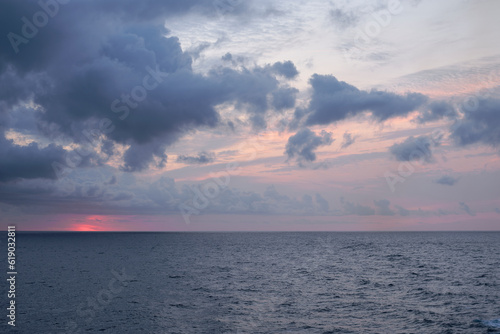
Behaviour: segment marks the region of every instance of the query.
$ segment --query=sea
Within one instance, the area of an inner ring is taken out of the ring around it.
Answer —
[[[225,233],[45,232],[17,232],[16,327],[9,326],[5,314],[0,329],[1,333],[118,333],[316,333],[320,334],[367,333],[444,333],[500,333],[500,232],[229,232]],[[7,283],[2,285],[2,308],[7,315]],[[6,239],[0,244],[6,253]]]

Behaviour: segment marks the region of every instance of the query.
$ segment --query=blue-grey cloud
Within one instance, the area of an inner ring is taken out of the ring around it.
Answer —
[[[343,209],[343,214],[348,215],[356,215],[365,216],[374,215],[375,211],[372,207],[360,205],[359,203],[353,203],[347,200],[343,197],[340,198],[341,205]]]
[[[429,163],[434,161],[434,159],[431,148],[434,147],[439,146],[441,138],[434,138],[430,136],[422,135],[423,136],[415,137],[411,136],[404,141],[400,143],[395,144],[389,148],[390,153],[399,161],[413,161],[417,160]]]
[[[310,80],[313,91],[306,118],[306,125],[324,125],[336,122],[356,115],[365,112],[370,112],[373,118],[379,121],[383,121],[395,117],[404,116],[420,107],[427,101],[427,97],[421,94],[415,93],[408,93],[404,95],[399,95],[389,92],[373,90],[371,91],[363,91],[345,82],[337,80],[334,76],[314,74]]]
[[[297,158],[298,162],[306,161],[311,162],[316,160],[316,156],[315,151],[318,147],[322,146],[326,146],[330,145],[333,141],[332,137],[331,139],[332,134],[323,130],[319,135],[307,128],[306,128],[299,131],[294,135],[289,138],[287,143],[285,152],[289,159]]]
[[[233,59],[233,57],[231,53],[228,52],[223,56],[220,58],[224,61],[232,61]]]
[[[159,158],[159,163],[155,166],[159,168],[164,168],[167,161],[167,156],[165,153],[165,146],[160,142],[151,142],[144,144],[136,144],[127,149],[123,156],[124,164],[121,168],[124,171],[132,172],[139,171],[146,169],[152,164],[153,157]]]
[[[5,1],[0,4],[0,35],[13,37],[0,39],[0,83],[11,83],[0,94],[0,105],[3,112],[21,104],[33,103],[41,109],[35,113],[40,124],[47,124],[52,133],[41,131],[46,137],[57,132],[68,140],[96,147],[96,143],[87,143],[83,131],[98,132],[106,138],[106,153],[114,153],[112,142],[129,147],[124,156],[123,171],[138,171],[147,168],[158,159],[162,165],[166,162],[165,150],[186,132],[196,128],[214,128],[222,122],[215,106],[224,103],[235,103],[241,112],[247,112],[254,128],[264,128],[266,124],[266,113],[271,107],[268,97],[274,93],[276,107],[294,106],[293,91],[288,91],[288,100],[279,89],[279,78],[292,79],[298,74],[294,64],[288,61],[249,68],[217,68],[204,75],[195,73],[192,68],[192,53],[183,50],[177,37],[171,35],[164,23],[170,17],[196,12],[202,15],[243,15],[248,8],[247,2],[243,1],[223,3],[219,0],[162,1],[150,0],[135,5],[132,1],[73,1],[66,4],[51,2],[56,13],[45,26],[38,28],[20,20],[43,10],[37,1]],[[26,34],[31,28],[32,34]]]
[[[451,186],[455,185],[458,181],[460,179],[447,175],[445,175],[436,180],[435,183],[443,185]]]
[[[285,202],[290,200],[289,196],[280,194],[276,189],[277,188],[273,185],[271,185],[267,187],[263,194],[265,197],[270,198],[279,202]]]
[[[330,207],[328,201],[318,193],[316,193],[315,196],[315,201],[316,203],[319,207],[320,211],[324,212],[328,212]]]
[[[352,27],[358,24],[360,18],[355,12],[351,11],[347,11],[340,8],[334,8],[329,11],[329,15],[332,21],[336,27],[342,30]]]
[[[411,214],[410,210],[407,209],[398,205],[395,205],[395,207],[398,211],[398,214],[401,216],[409,216]]]
[[[341,145],[341,149],[344,149],[350,146],[355,143],[356,137],[351,134],[352,133],[345,132],[343,136],[343,141]]]
[[[211,163],[215,161],[215,154],[211,152],[206,152],[204,151],[199,153],[195,156],[180,155],[178,156],[176,161],[181,163],[190,164],[206,164]]]
[[[270,67],[274,73],[283,76],[288,79],[292,79],[296,77],[299,73],[295,66],[293,62],[289,61],[284,61],[286,62],[277,62],[275,63]]]
[[[476,215],[474,211],[470,209],[470,208],[466,203],[462,202],[460,202],[459,205],[460,209],[467,213],[467,214],[471,216],[475,216]]]
[[[425,110],[421,112],[417,118],[417,122],[421,123],[425,123],[442,119],[446,117],[452,119],[457,118],[458,114],[454,107],[446,101],[433,101],[427,106]]]
[[[52,165],[54,161],[62,161],[66,156],[66,151],[60,146],[52,144],[42,148],[36,143],[31,143],[26,146],[20,146],[13,143],[13,141],[5,138],[0,133],[0,182],[17,180],[22,178],[27,179],[41,178],[52,179],[56,178]]]
[[[279,111],[286,109],[295,108],[296,96],[299,91],[295,88],[289,87],[281,88],[272,93],[272,104],[273,108]]]
[[[377,214],[381,215],[390,216],[395,215],[395,213],[390,207],[390,201],[386,199],[383,199],[379,200],[374,200],[374,203],[377,208]]]
[[[458,145],[463,146],[474,144],[482,144],[497,148],[500,143],[500,99],[490,98],[491,99],[478,98],[473,105],[463,109],[464,114],[462,118],[455,123],[452,127],[452,137]]]

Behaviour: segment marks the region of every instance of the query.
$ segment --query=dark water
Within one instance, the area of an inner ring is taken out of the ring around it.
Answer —
[[[17,333],[342,333],[481,333],[500,332],[500,302],[500,233],[457,233],[128,233],[43,233],[18,235]],[[11,332],[3,322],[0,332]]]

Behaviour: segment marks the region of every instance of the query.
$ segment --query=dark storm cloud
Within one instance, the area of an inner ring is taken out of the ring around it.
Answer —
[[[52,0],[42,1],[29,0],[21,1],[2,1],[0,13],[0,34],[9,38],[2,38],[0,42],[0,48],[2,52],[0,56],[1,61],[0,69],[9,63],[13,63],[20,71],[28,72],[35,69],[45,69],[48,63],[52,63],[57,55],[63,56],[72,55],[67,61],[73,62],[75,56],[93,56],[92,52],[99,51],[103,47],[102,42],[106,42],[106,37],[113,33],[121,30],[125,22],[129,27],[134,25],[155,26],[161,26],[164,18],[175,15],[181,15],[196,8],[203,10],[207,13],[216,11],[215,1],[192,0],[182,1],[171,1],[149,0],[138,3],[129,0],[123,1],[111,0],[99,1],[95,0],[85,1],[56,1]],[[59,61],[63,61],[66,57],[57,57]]]
[[[219,68],[204,76],[191,71],[192,55],[182,50],[178,38],[172,36],[164,37],[170,33],[163,25],[166,18],[194,11],[206,15],[243,15],[247,6],[243,1],[200,0],[172,1],[149,0],[138,4],[131,1],[72,1],[66,4],[47,0],[51,7],[41,6],[35,1],[3,1],[0,10],[0,34],[7,37],[11,32],[21,37],[0,39],[0,82],[10,82],[0,93],[0,104],[10,108],[19,103],[34,102],[41,107],[40,121],[76,142],[86,141],[82,131],[99,132],[110,140],[106,142],[106,153],[113,153],[112,142],[129,146],[124,156],[123,170],[136,171],[145,169],[156,160],[160,166],[166,162],[165,149],[180,138],[187,131],[194,128],[211,128],[219,125],[220,117],[215,108],[219,103],[232,102],[247,112],[254,128],[264,128],[269,95],[278,89],[278,76],[293,78],[298,74],[293,62],[288,61],[247,69]],[[288,96],[282,92],[276,94],[275,104],[281,107],[293,104],[290,90]],[[48,23],[38,27],[33,25],[33,16],[40,12],[47,17]],[[93,128],[88,128],[88,124],[98,124]]]
[[[162,168],[164,167],[167,161],[167,156],[164,152],[165,150],[165,146],[158,142],[152,142],[147,144],[136,144],[131,146],[125,153],[123,157],[124,163],[122,170],[130,172],[139,171],[148,168],[152,162],[153,157],[157,157],[159,160],[155,167]]]
[[[42,178],[55,179],[56,175],[52,167],[52,162],[64,159],[66,152],[62,147],[52,144],[41,149],[36,143],[32,143],[26,146],[15,145],[12,140],[5,139],[0,133],[0,182],[12,181],[22,178],[27,179]]]
[[[323,130],[319,135],[310,130],[306,128],[299,131],[293,136],[289,137],[285,152],[288,156],[288,159],[296,158],[299,163],[303,161],[307,161],[311,162],[316,160],[316,156],[315,151],[318,147],[322,146],[326,146],[330,145],[334,141],[331,137],[332,134]]]
[[[18,106],[20,105],[10,108],[8,113],[0,113],[0,132],[11,128],[16,130],[18,132],[25,134],[33,134],[37,132],[39,125],[37,120],[37,116],[40,111],[34,108],[26,106]]]
[[[297,89],[289,87],[281,88],[275,91],[272,95],[272,105],[276,110],[280,111],[285,109],[294,108],[296,100],[296,96],[299,91]]]
[[[10,108],[20,102],[30,97],[34,91],[38,90],[37,81],[42,78],[36,75],[20,73],[11,66],[7,66],[2,73],[0,68],[0,112],[4,109]]]
[[[452,126],[452,137],[458,145],[463,146],[474,144],[482,144],[497,148],[500,143],[500,99],[485,99],[479,98],[472,107],[465,108],[463,117]]]
[[[351,117],[364,112],[371,112],[372,117],[379,121],[383,121],[393,117],[405,116],[410,112],[415,110],[427,101],[427,97],[421,94],[415,93],[408,93],[405,95],[399,95],[389,92],[373,90],[371,91],[363,91],[345,82],[337,80],[334,76],[314,74],[310,80],[313,91],[306,118],[306,125],[325,125]]]
[[[192,156],[180,155],[178,156],[176,161],[181,163],[190,164],[207,164],[215,161],[215,154],[211,152],[206,152],[204,151],[197,154],[199,155],[196,156]]]
[[[23,146],[15,144],[14,141],[5,137],[5,130],[14,127],[21,133],[30,133],[36,130],[36,124],[33,118],[33,110],[28,107],[14,107],[10,113],[2,113],[0,110],[0,183],[12,181],[17,181],[21,179],[33,179],[38,178],[53,179],[57,178],[52,166],[53,161],[59,161],[65,159],[67,153],[60,145],[51,144],[42,148],[37,143],[33,142]]]
[[[444,101],[433,101],[428,105],[426,110],[422,112],[417,118],[417,122],[421,123],[425,123],[442,119],[446,117],[451,118],[457,118],[458,114],[454,107],[450,104]]]
[[[254,128],[261,128],[266,126],[264,119],[265,114],[269,107],[268,100],[268,95],[278,89],[278,81],[273,72],[268,66],[262,68],[258,67],[251,69],[244,68],[238,71],[230,68],[221,68],[210,71],[208,78],[210,87],[215,90],[211,93],[220,98],[220,102],[227,101],[233,101],[237,103],[238,107],[245,109],[250,115]]]
[[[460,179],[445,175],[436,180],[435,183],[443,185],[451,186],[455,185],[458,181]]]
[[[425,162],[429,163],[434,161],[434,159],[431,148],[435,147],[440,145],[440,137],[436,138],[430,136],[422,135],[423,136],[415,137],[411,136],[404,141],[400,143],[395,144],[389,148],[390,153],[399,161],[410,161],[421,160]]]

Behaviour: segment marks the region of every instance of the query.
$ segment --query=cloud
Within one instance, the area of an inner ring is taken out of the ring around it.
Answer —
[[[83,168],[77,171],[73,169],[68,171],[65,177],[55,180],[48,178],[35,178],[31,179],[25,178],[3,184],[0,188],[0,202],[11,204],[30,214],[37,213],[43,214],[54,213],[82,213],[93,214],[110,210],[119,209],[121,205],[130,203],[124,198],[133,193],[140,193],[127,190],[123,186],[116,183],[111,185],[109,181],[113,178],[109,167],[96,167],[94,168]]]
[[[224,56],[221,57],[221,60],[225,61],[229,61],[228,62],[233,60],[233,57],[231,53],[227,52]]]
[[[232,213],[255,214],[271,214],[322,215],[328,212],[328,203],[321,195],[313,197],[308,193],[296,198],[279,193],[272,184],[262,193],[251,191],[246,191],[234,188],[221,188],[218,195],[207,201],[207,206],[199,213]],[[188,193],[191,192],[191,196],[181,202],[187,205],[193,205],[194,193],[196,192],[198,197],[196,200],[201,203],[200,196],[203,196],[204,182],[200,184],[192,186]],[[195,190],[200,189],[201,191]]]
[[[295,107],[296,96],[299,91],[297,89],[289,87],[281,88],[272,93],[272,104],[273,108],[279,111],[286,109],[289,109]]]
[[[464,211],[469,215],[471,216],[475,216],[476,215],[474,211],[471,210],[469,206],[465,203],[464,202],[460,202],[459,205],[460,209]]]
[[[167,208],[174,211],[182,199],[187,199],[188,195],[183,198],[182,192],[177,189],[174,179],[166,177],[160,177],[157,181],[152,183],[149,187],[147,194],[148,199],[152,200],[156,204],[161,207]]]
[[[9,108],[19,103],[19,102],[30,98],[32,92],[39,88],[37,82],[40,78],[37,74],[29,73],[20,73],[15,67],[4,64],[5,67],[2,73],[2,65],[0,61],[0,86],[3,88],[0,92],[0,106],[3,108]]]
[[[500,214],[500,208],[495,208],[495,212],[499,214]]]
[[[299,73],[292,61],[286,61],[284,62],[278,62],[274,63],[271,67],[272,71],[277,74],[283,76],[288,79],[292,79],[296,77]]]
[[[410,210],[408,210],[398,205],[395,205],[395,207],[398,211],[398,214],[401,216],[409,216],[411,214]]]
[[[198,45],[188,50],[189,56],[190,54],[193,59],[198,59],[203,52],[209,48],[212,44],[207,42],[203,42]]]
[[[447,102],[443,101],[433,101],[428,105],[426,110],[421,112],[417,119],[417,123],[425,123],[442,119],[446,117],[452,119],[456,118],[459,115],[453,106]]]
[[[324,212],[328,212],[329,210],[329,205],[328,201],[324,198],[318,193],[316,193],[315,196],[315,201],[316,203],[319,207],[320,211]]]
[[[435,183],[443,185],[453,186],[454,185],[458,182],[459,179],[458,178],[454,178],[450,176],[446,175],[445,175],[435,181]]]
[[[297,158],[299,164],[305,161],[311,162],[316,160],[316,156],[315,151],[318,147],[322,146],[326,146],[330,145],[333,141],[332,137],[331,139],[332,134],[323,130],[319,135],[307,128],[306,128],[299,131],[293,136],[289,137],[285,152],[288,156],[288,160],[289,159]]]
[[[374,200],[374,203],[377,208],[377,214],[387,216],[391,216],[395,214],[395,212],[394,211],[390,209],[390,201],[386,199],[382,199],[380,200]]]
[[[346,11],[339,8],[334,8],[329,11],[329,15],[332,21],[336,26],[338,28],[342,30],[355,26],[359,21],[360,18],[354,12],[350,11]]]
[[[5,139],[0,133],[0,182],[12,181],[23,178],[28,179],[40,178],[55,179],[56,175],[52,166],[53,161],[62,161],[66,156],[66,151],[60,146],[51,144],[41,149],[37,143],[31,143],[26,146],[15,145],[12,140]]]
[[[379,121],[384,121],[390,118],[404,116],[415,110],[427,101],[427,97],[421,94],[415,93],[408,93],[405,95],[399,95],[389,92],[373,90],[371,91],[363,91],[345,82],[337,80],[334,76],[313,74],[310,81],[313,91],[310,103],[307,110],[306,121],[306,125],[325,125],[349,118],[364,112],[370,112],[373,118]]]
[[[393,145],[389,148],[390,153],[399,161],[413,161],[418,160],[423,161],[429,163],[434,161],[434,159],[431,148],[435,147],[440,145],[441,137],[434,137],[424,135],[417,137],[411,136],[401,143],[397,143]]]
[[[10,83],[0,93],[0,104],[7,112],[22,104],[32,104],[41,110],[36,115],[38,124],[46,124],[51,133],[41,132],[45,136],[61,135],[67,140],[79,143],[87,141],[82,131],[101,132],[94,137],[106,140],[106,152],[112,154],[114,142],[126,147],[122,169],[131,172],[144,170],[154,163],[160,166],[166,162],[165,149],[177,141],[187,132],[193,129],[213,128],[222,123],[216,106],[226,103],[234,103],[238,111],[248,114],[251,125],[257,129],[266,128],[266,113],[271,108],[269,96],[273,94],[275,107],[283,108],[294,105],[294,90],[280,90],[278,78],[291,79],[299,74],[291,61],[278,62],[259,67],[231,69],[226,67],[216,68],[205,75],[194,73],[191,59],[207,45],[203,45],[195,52],[187,52],[182,49],[178,38],[174,36],[164,26],[169,17],[196,12],[202,15],[244,15],[248,9],[247,2],[222,2],[218,0],[190,0],[181,2],[150,0],[138,5],[130,1],[92,1],[58,4],[58,12],[48,24],[38,29],[36,35],[19,44],[3,37],[0,42],[0,83]],[[30,17],[42,8],[35,1],[2,3],[0,13],[0,34],[6,36],[12,31],[22,37],[23,16]]]
[[[355,143],[356,137],[354,136],[351,135],[353,134],[346,132],[345,132],[343,136],[343,141],[341,145],[341,149],[344,149],[350,146]]]
[[[110,180],[106,182],[104,183],[108,185],[112,185],[116,184],[117,180],[116,176],[114,174],[110,179]]]
[[[343,214],[348,215],[355,215],[366,216],[373,215],[375,214],[375,210],[373,208],[366,206],[361,205],[357,203],[355,204],[344,199],[344,197],[340,198],[341,205],[343,209]]]
[[[167,156],[165,153],[165,145],[160,142],[150,142],[146,144],[135,144],[131,146],[127,150],[123,156],[124,164],[121,168],[124,171],[131,172],[140,171],[146,169],[151,165],[154,160],[153,158],[156,157],[160,160],[156,165],[159,168],[163,168],[167,161]]]
[[[190,164],[207,164],[215,161],[215,154],[211,152],[206,152],[204,151],[197,154],[199,155],[196,156],[192,156],[180,155],[178,156],[176,161],[181,163]]]
[[[285,202],[290,200],[290,199],[287,195],[283,195],[279,193],[276,189],[274,185],[271,185],[267,187],[263,194],[264,197],[270,198],[275,200],[279,202]]]
[[[500,143],[500,100],[493,98],[488,99],[478,98],[473,101],[472,105],[465,107],[463,118],[457,121],[452,127],[452,137],[458,145],[463,146],[474,144],[481,144],[497,148]]]
[[[106,214],[110,212],[117,214],[151,214],[182,215],[182,210],[190,207],[194,215],[215,214],[264,214],[323,215],[328,213],[328,203],[319,195],[314,197],[308,194],[303,194],[297,198],[279,193],[272,185],[262,193],[227,187],[220,187],[214,192],[213,178],[196,183],[179,185],[173,178],[161,177],[150,183],[134,179],[134,174],[121,172],[119,177],[109,173],[113,171],[106,166],[106,170],[89,169],[71,173],[65,178],[55,182],[41,179],[21,180],[17,183],[4,183],[0,189],[0,202],[15,206],[23,212],[46,214],[51,213]],[[208,187],[212,192],[207,196]]]

